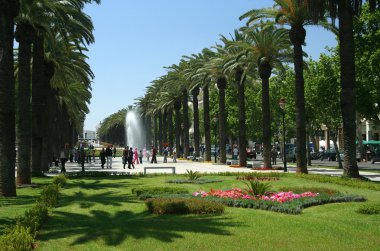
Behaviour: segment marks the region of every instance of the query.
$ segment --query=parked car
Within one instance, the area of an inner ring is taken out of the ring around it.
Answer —
[[[372,162],[370,163],[374,164],[376,162],[380,162],[380,148],[376,148],[373,155]]]
[[[321,161],[325,160],[323,159],[328,159],[330,161],[335,161],[336,159],[336,150],[333,148],[327,150],[323,152],[322,151],[321,157]]]
[[[296,162],[296,147],[293,147],[286,149],[286,160],[289,161]]]
[[[356,152],[356,159],[359,163],[361,160],[361,155],[359,149],[357,149]],[[344,157],[344,153],[340,152],[340,154],[339,154],[342,161],[343,161]]]
[[[246,153],[247,151],[247,158],[251,158],[252,160],[252,158],[256,159],[257,155],[255,151],[252,149],[247,149]]]

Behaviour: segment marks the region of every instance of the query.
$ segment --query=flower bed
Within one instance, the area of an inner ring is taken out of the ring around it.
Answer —
[[[303,208],[330,203],[360,201],[366,201],[365,197],[345,194],[336,194],[330,195],[323,193],[304,192],[300,194],[293,193],[292,191],[284,192],[278,192],[276,193],[270,192],[263,195],[257,195],[255,196],[250,194],[245,190],[237,188],[226,190],[211,190],[210,192],[200,191],[193,193],[193,196],[204,199],[209,200],[217,201],[228,206],[250,208],[266,210],[290,214],[300,214]]]

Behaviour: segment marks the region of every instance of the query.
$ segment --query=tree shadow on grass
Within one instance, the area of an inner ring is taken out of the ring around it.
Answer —
[[[61,207],[67,206],[73,204],[79,204],[81,208],[89,208],[97,204],[101,204],[105,206],[109,205],[112,206],[122,206],[125,202],[132,203],[137,203],[135,196],[126,194],[122,194],[109,191],[101,193],[91,194],[86,194],[80,190],[73,195],[65,196],[61,197],[59,205]]]
[[[0,198],[0,207],[20,205],[27,205],[35,203],[35,202],[39,195],[34,195],[36,196],[30,195],[20,195],[22,196],[12,197],[4,197]]]
[[[97,210],[91,210],[89,215],[64,212],[55,212],[54,218],[49,225],[49,229],[42,234],[39,239],[45,241],[55,239],[66,238],[74,235],[78,236],[70,245],[72,246],[101,239],[109,246],[116,246],[122,243],[126,238],[131,237],[136,239],[153,238],[165,242],[173,242],[175,239],[182,238],[181,232],[187,232],[209,234],[219,235],[223,236],[232,234],[224,228],[240,225],[242,223],[234,223],[228,218],[220,216],[202,215],[165,215],[159,216],[150,214],[149,212],[135,213],[128,211],[120,211],[113,215],[105,211]]]

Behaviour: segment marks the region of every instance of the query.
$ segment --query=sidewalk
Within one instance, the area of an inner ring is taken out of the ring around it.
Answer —
[[[120,172],[139,173],[144,173],[144,167],[176,167],[176,174],[184,174],[188,170],[197,171],[201,173],[235,172],[244,172],[248,173],[253,172],[282,172],[281,170],[277,171],[276,170],[270,171],[260,171],[247,168],[233,168],[223,164],[218,164],[202,162],[194,162],[186,160],[177,160],[177,163],[173,163],[171,158],[168,159],[168,163],[163,163],[163,157],[157,157],[158,164],[154,164],[148,163],[143,160],[143,164],[135,164],[135,169],[128,169],[126,164],[126,169],[123,169],[123,166],[121,156],[116,158],[113,158],[112,169],[101,168],[99,160],[97,158],[95,163],[85,163],[85,170],[88,171]],[[308,169],[309,173],[316,174],[320,174],[334,176],[341,176],[344,170],[324,168],[316,168],[310,167]],[[380,173],[365,171],[360,170],[360,174],[374,181],[380,182]],[[67,162],[66,167],[67,172],[76,172],[81,171],[81,167],[79,164]],[[171,170],[167,169],[148,169],[146,173],[171,173]],[[291,173],[295,173],[295,167],[289,165],[288,170]]]

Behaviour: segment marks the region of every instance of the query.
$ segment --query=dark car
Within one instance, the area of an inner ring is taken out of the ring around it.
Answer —
[[[336,150],[334,149],[329,149],[321,153],[321,161],[325,160],[323,159],[328,159],[330,161],[335,161],[336,159]]]
[[[247,151],[247,158],[253,159],[252,158],[256,159],[257,155],[255,151],[252,149],[247,149],[246,153]]]
[[[371,163],[374,164],[376,162],[380,162],[380,148],[376,148],[373,155]]]

